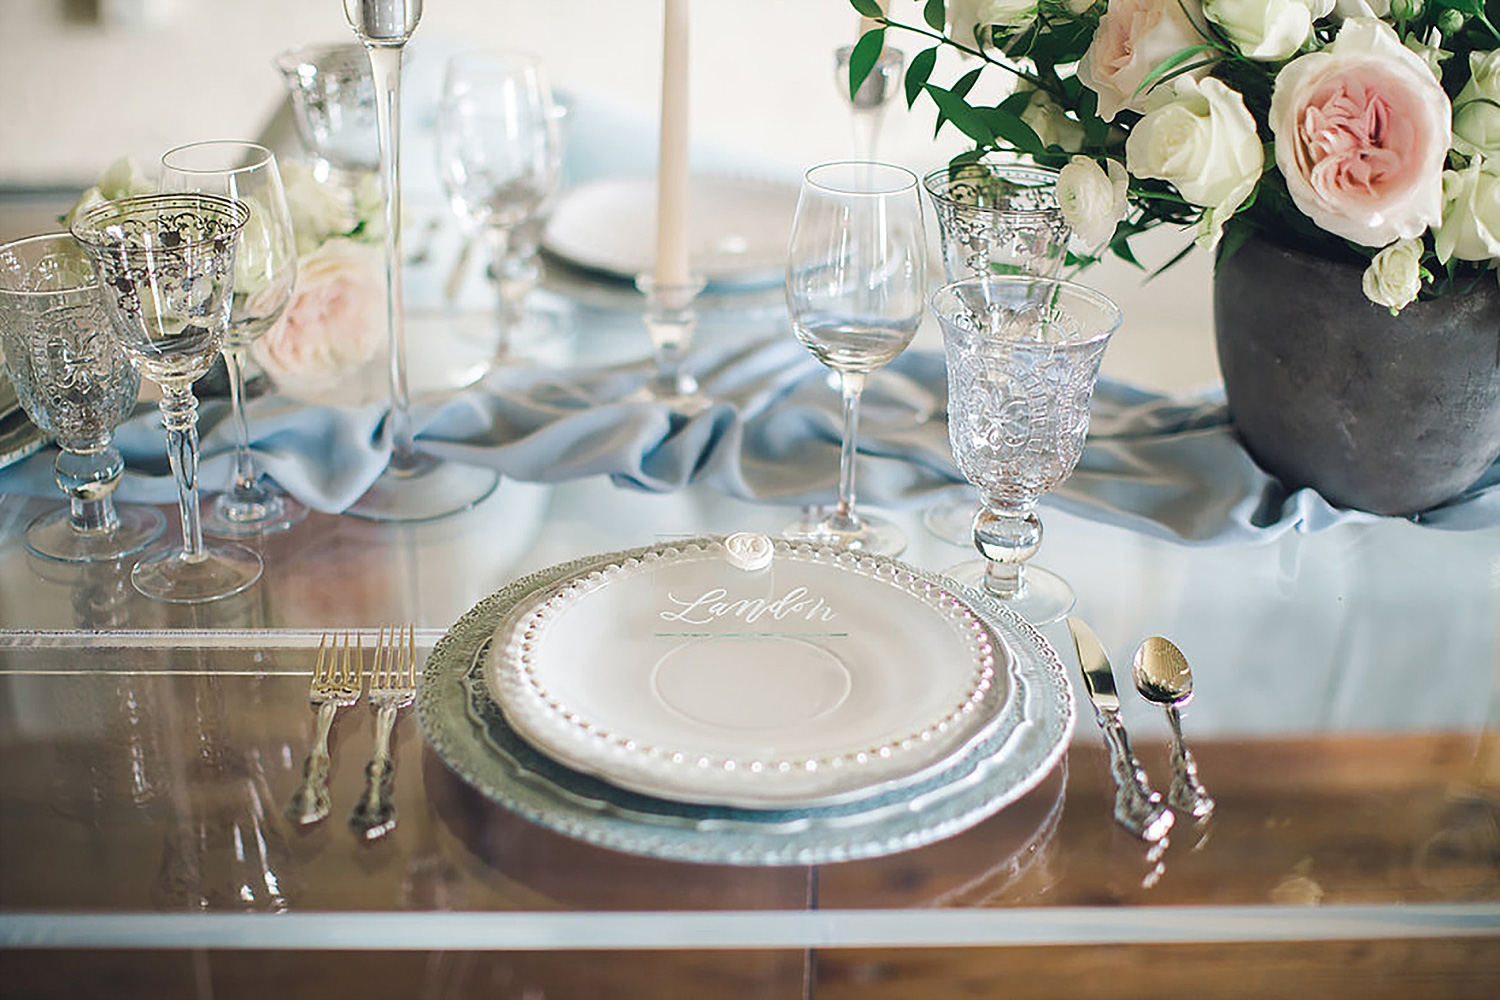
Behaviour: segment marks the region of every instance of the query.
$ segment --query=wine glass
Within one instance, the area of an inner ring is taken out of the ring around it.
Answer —
[[[348,513],[376,521],[411,522],[434,519],[471,508],[495,491],[499,475],[491,470],[439,460],[416,450],[410,404],[405,328],[403,323],[399,103],[402,54],[422,15],[422,0],[343,0],[346,19],[365,48],[374,80],[381,175],[385,196],[385,254],[391,409],[385,425],[393,448],[386,469],[366,493],[350,507]]]
[[[507,351],[511,332],[521,322],[525,297],[538,282],[541,273],[536,261],[544,206],[559,187],[561,175],[560,135],[550,89],[537,59],[522,53],[476,51],[456,55],[448,61],[437,117],[437,144],[440,172],[453,209],[467,226],[482,237],[491,257],[491,273],[497,288],[502,354]]]
[[[804,175],[793,225],[786,275],[786,295],[794,333],[816,359],[839,374],[843,401],[843,421],[838,500],[834,510],[814,525],[798,524],[785,534],[846,548],[888,554],[900,553],[906,543],[902,531],[886,521],[855,513],[855,464],[860,398],[868,376],[897,357],[913,339],[924,310],[926,241],[916,175],[898,166],[852,161],[817,165]]]
[[[198,457],[197,406],[191,384],[209,370],[220,349],[231,314],[236,249],[241,232],[252,215],[243,202],[201,192],[137,196],[103,203],[75,218],[71,232],[87,248],[113,332],[133,365],[163,391],[159,406],[167,436],[168,457],[178,487],[182,527],[182,545],[165,548],[140,560],[132,572],[132,583],[147,597],[174,603],[200,603],[225,597],[250,587],[261,575],[262,562],[256,553],[234,543],[203,544],[197,482]]]
[[[69,507],[42,514],[27,527],[24,544],[36,555],[65,562],[110,561],[141,550],[161,536],[166,520],[152,506],[115,506],[111,496],[123,475],[124,461],[112,441],[113,431],[137,401],[140,377],[112,337],[95,278],[82,247],[66,232],[26,238],[0,246],[0,339],[6,366],[25,412],[39,427],[53,436],[61,449],[54,463],[57,483],[70,500]]]
[[[346,175],[373,172],[378,168],[379,151],[375,109],[375,96],[370,64],[362,45],[355,43],[296,46],[281,53],[274,59],[291,99],[294,122],[301,142],[315,158],[314,177],[324,182],[336,171]]]
[[[922,181],[938,219],[946,280],[951,281],[994,274],[1032,274],[1050,277],[1058,275],[1064,263],[1071,233],[1056,196],[1057,170],[1012,163],[979,162],[939,168],[926,175]],[[946,493],[925,510],[923,524],[939,538],[961,545],[968,545],[977,501],[973,490],[965,487]]]
[[[1054,278],[1018,275],[966,279],[945,286],[933,295],[932,305],[943,330],[948,377],[949,440],[960,472],[980,491],[981,504],[972,521],[973,544],[985,558],[948,569],[945,573],[961,582],[981,584],[986,592],[1035,625],[1059,620],[1071,609],[1075,597],[1065,579],[1026,563],[1041,545],[1042,527],[1034,508],[1041,497],[1070,475],[1079,460],[1089,424],[1089,407],[1104,350],[1122,315],[1104,295],[1084,286]]]
[[[216,140],[179,146],[162,155],[160,187],[163,192],[204,192],[241,200],[250,210],[250,218],[242,231],[236,255],[232,310],[222,349],[228,375],[235,440],[234,472],[231,487],[218,495],[203,524],[204,530],[213,536],[240,537],[282,532],[305,517],[308,509],[295,499],[267,486],[255,468],[245,408],[245,365],[250,345],[279,319],[291,297],[297,268],[296,241],[275,154],[260,144],[230,140]]]

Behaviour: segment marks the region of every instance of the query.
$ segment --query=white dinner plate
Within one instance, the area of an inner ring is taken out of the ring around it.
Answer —
[[[765,808],[826,804],[917,779],[987,731],[1008,696],[1006,648],[969,608],[940,587],[888,560],[758,536],[769,565],[741,569],[718,539],[664,545],[580,575],[519,605],[497,631],[488,666],[492,695],[512,726],[534,745],[567,765],[644,794],[681,801]]]
[[[752,285],[777,283],[783,279],[787,250],[799,192],[797,185],[766,179],[720,176],[693,177],[689,191],[688,236],[691,267],[712,285]],[[606,178],[582,184],[560,196],[544,231],[543,248],[570,264],[632,280],[652,270],[655,258],[656,224],[656,181],[652,176]]]

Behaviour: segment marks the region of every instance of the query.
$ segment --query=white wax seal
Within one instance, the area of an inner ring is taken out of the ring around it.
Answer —
[[[773,542],[763,534],[747,532],[739,532],[725,538],[724,545],[727,561],[736,568],[749,572],[760,570],[770,565],[774,554]]]

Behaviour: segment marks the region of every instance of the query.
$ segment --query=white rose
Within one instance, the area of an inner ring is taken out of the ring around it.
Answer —
[[[1106,170],[1090,157],[1074,156],[1059,172],[1057,183],[1057,197],[1064,217],[1081,243],[1091,251],[1105,245],[1113,236],[1119,222],[1128,212],[1128,175],[1124,166],[1114,159],[1105,159]]]
[[[988,28],[993,25],[1011,28],[1028,23],[1035,18],[1038,0],[949,0],[946,10],[949,37],[966,45],[976,45],[980,48],[987,47],[989,40]]]
[[[299,261],[295,292],[278,322],[252,345],[255,359],[279,385],[307,390],[334,383],[372,358],[382,342],[384,331],[385,280],[383,255],[375,246],[335,237]]]
[[[1416,239],[1400,239],[1382,249],[1372,260],[1362,277],[1362,287],[1365,295],[1371,302],[1387,307],[1394,316],[1418,297],[1424,275],[1421,263],[1423,248],[1421,241]]]
[[[1098,113],[1105,121],[1113,121],[1121,110],[1145,111],[1146,93],[1137,93],[1148,74],[1163,60],[1186,48],[1203,43],[1203,38],[1189,16],[1202,17],[1198,0],[1109,0],[1108,6],[1098,25],[1089,46],[1078,65],[1077,77],[1098,95]],[[1206,69],[1198,69],[1187,75],[1197,78],[1206,75]]]
[[[1333,0],[1203,0],[1203,10],[1208,19],[1219,25],[1242,54],[1248,58],[1266,61],[1281,61],[1297,52],[1309,38],[1314,21],[1332,10]]]
[[[63,225],[68,228],[78,215],[100,204],[123,198],[157,193],[157,184],[146,175],[133,158],[126,156],[112,161],[99,176],[94,185],[84,191],[65,215]]]
[[[1223,224],[1248,197],[1261,177],[1264,160],[1261,141],[1241,95],[1213,77],[1198,81],[1181,76],[1174,81],[1171,93],[1160,92],[1151,109],[1133,129],[1125,143],[1128,171],[1137,178],[1154,178],[1168,181],[1189,203],[1207,209],[1198,242],[1210,246],[1216,243]]]
[[[1357,17],[1372,18],[1382,18],[1390,13],[1390,0],[1335,0],[1332,11],[1339,20],[1346,20]]]
[[[1374,19],[1354,18],[1344,22],[1330,47],[1295,58],[1277,73],[1268,120],[1274,136],[1276,160],[1296,207],[1324,230],[1368,247],[1382,247],[1399,238],[1417,237],[1442,218],[1442,172],[1451,142],[1451,109],[1447,95],[1421,57],[1404,47],[1391,26]]]
[[[1019,117],[1037,133],[1044,146],[1055,146],[1067,152],[1075,152],[1081,148],[1085,139],[1085,130],[1078,121],[1068,116],[1064,108],[1044,91],[1036,90],[1031,93],[1030,101]]]
[[[1475,157],[1463,171],[1446,170],[1442,176],[1443,205],[1442,222],[1435,232],[1435,246],[1439,260],[1445,263],[1452,259],[1479,261],[1500,258],[1500,163],[1493,167],[1483,158]]]
[[[1453,148],[1468,156],[1481,155],[1491,156],[1500,155],[1500,106],[1492,102],[1500,102],[1500,50],[1470,53],[1471,77],[1453,101]]]
[[[281,166],[284,191],[297,240],[298,253],[304,255],[312,254],[325,240],[347,233],[354,225],[354,211],[350,195],[335,183],[319,181],[310,166],[298,160],[287,160]]]

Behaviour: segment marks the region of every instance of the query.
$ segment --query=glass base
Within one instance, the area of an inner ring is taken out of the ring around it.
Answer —
[[[149,598],[165,602],[184,604],[205,603],[234,595],[248,588],[260,578],[264,566],[256,552],[235,544],[223,543],[205,546],[203,559],[188,562],[181,547],[164,549],[147,557],[137,564],[130,575],[135,588]]]
[[[45,514],[32,521],[25,534],[26,548],[37,556],[57,561],[78,563],[111,561],[143,550],[162,535],[166,522],[160,511],[148,506],[117,505],[115,509],[118,522],[113,531],[83,532],[73,529],[68,506]]]
[[[492,470],[432,458],[421,454],[414,467],[408,470],[389,465],[367,492],[346,511],[350,515],[372,521],[406,523],[433,520],[470,509],[492,494],[499,484],[499,474]]]
[[[291,496],[262,489],[260,499],[253,501],[238,499],[230,492],[220,493],[204,512],[202,526],[204,533],[213,537],[231,538],[254,537],[284,531],[303,520],[308,515],[308,508]]]
[[[985,591],[995,602],[1015,613],[1031,624],[1039,626],[1062,620],[1074,607],[1076,599],[1072,588],[1063,578],[1048,570],[1029,564],[1024,569],[1025,584],[1021,594],[1010,599]],[[983,560],[973,560],[944,569],[943,574],[957,581],[983,590],[986,564]]]
[[[969,548],[973,546],[973,522],[979,503],[977,490],[968,486],[960,486],[946,492],[923,512],[923,525],[934,535],[944,541]]]
[[[853,527],[839,525],[832,514],[826,514],[826,508],[810,507],[804,509],[803,517],[797,522],[783,529],[782,536],[790,540],[888,556],[897,556],[906,549],[906,536],[900,528],[888,521],[861,513],[853,516]]]

